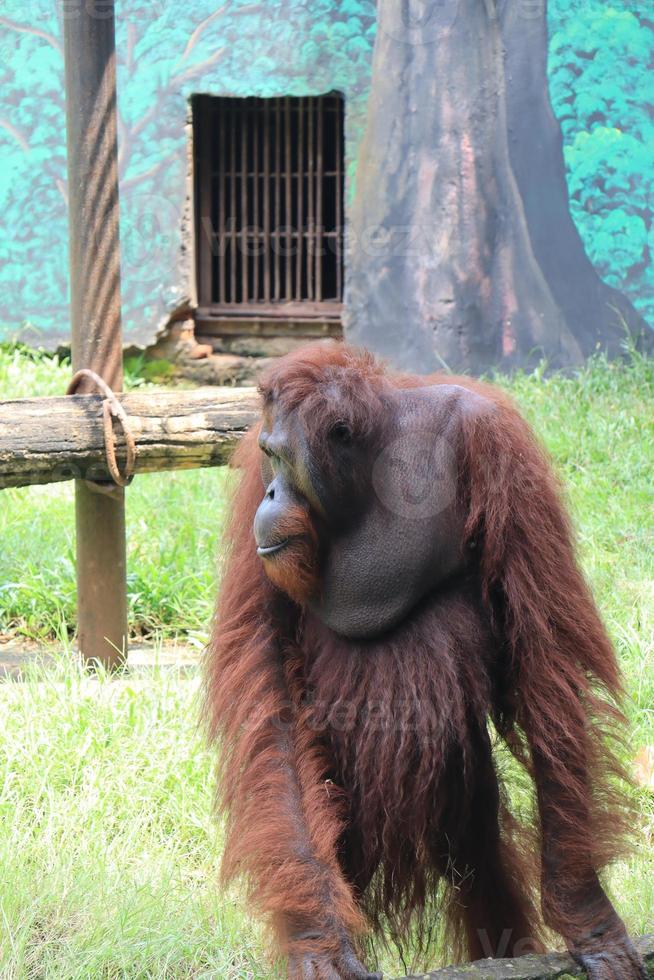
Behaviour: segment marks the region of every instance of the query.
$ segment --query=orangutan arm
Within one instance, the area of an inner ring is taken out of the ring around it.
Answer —
[[[592,857],[593,823],[590,812],[589,775],[584,762],[574,752],[569,741],[559,743],[555,757],[539,748],[536,734],[532,731],[532,754],[539,809],[542,841],[542,871],[541,886],[543,913],[547,924],[563,936],[570,951],[592,980],[615,976],[629,980],[646,979],[645,967],[619,916],[602,888]],[[585,795],[579,792],[580,787],[586,787]]]
[[[223,881],[244,877],[253,907],[271,923],[281,949],[289,955],[289,976],[296,980],[309,980],[323,976],[365,978],[371,976],[356,961],[349,937],[361,931],[362,919],[337,861],[336,846],[343,824],[325,789],[323,763],[309,728],[302,724],[300,714],[289,697],[276,638],[261,626],[256,635],[259,646],[242,642],[235,658],[238,681],[226,670],[220,692],[222,755],[220,782],[222,808],[226,815],[227,831],[222,867]],[[221,656],[228,656],[225,648],[217,647]],[[334,973],[347,961],[351,966]]]
[[[509,666],[505,683],[509,708],[508,730],[521,728],[529,744],[538,798],[542,844],[542,900],[545,922],[563,935],[571,952],[586,969],[591,980],[637,980],[645,975],[643,964],[628,937],[623,924],[600,885],[598,872],[620,852],[629,828],[625,816],[629,804],[621,786],[625,775],[610,742],[625,721],[619,710],[621,679],[616,657],[575,557],[571,528],[550,463],[524,421],[505,397],[489,391],[496,410],[464,421],[465,465],[469,483],[468,538],[481,543],[480,565],[483,591],[490,606]]]
[[[210,736],[220,742],[221,756],[219,783],[221,808],[226,817],[227,830],[222,866],[223,881],[243,876],[254,908],[268,920],[278,937],[280,948],[289,955],[289,974],[292,980],[320,980],[324,977],[363,980],[369,976],[353,954],[349,938],[362,930],[363,920],[338,864],[336,848],[343,824],[324,786],[325,766],[309,727],[303,722],[299,697],[291,698],[288,669],[288,638],[294,634],[289,611],[262,571],[252,532],[254,514],[262,496],[258,431],[255,427],[242,442],[233,461],[241,473],[238,498],[226,536],[228,557],[207,657],[204,712]]]

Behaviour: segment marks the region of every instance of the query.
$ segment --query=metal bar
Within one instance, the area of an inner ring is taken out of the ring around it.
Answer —
[[[275,109],[275,216],[274,231],[275,237],[274,260],[274,300],[279,300],[281,296],[280,244],[279,235],[281,216],[281,181],[280,176],[281,154],[281,98],[277,98]]]
[[[248,117],[247,110],[245,106],[241,114],[241,235],[240,239],[241,249],[241,302],[248,302],[249,298],[248,275],[249,270],[247,233],[248,225],[247,164],[247,137]]]
[[[317,129],[317,147],[316,210],[315,271],[315,299],[320,302],[323,297],[322,288],[323,236],[323,207],[324,161],[323,156],[324,124],[323,109],[324,101],[321,97],[317,102],[317,112],[318,116]]]
[[[342,158],[343,148],[342,126],[343,120],[343,101],[338,97],[337,104],[337,110],[335,118],[335,139],[336,145],[335,150],[336,160],[335,197],[335,215],[337,236],[335,240],[336,286],[336,300],[341,301],[343,294],[343,164]]]
[[[230,242],[230,302],[236,302],[236,256],[237,252],[235,235],[236,231],[236,113],[234,99],[229,99],[230,113],[230,221],[231,225]]]
[[[219,127],[219,173],[218,177],[219,185],[218,218],[219,247],[218,264],[219,275],[218,292],[221,302],[226,302],[226,255],[227,241],[225,235],[225,212],[226,130],[224,105],[221,100],[219,104],[219,114],[220,118]]]
[[[302,233],[304,217],[304,197],[303,193],[304,185],[304,112],[305,100],[300,97],[298,105],[298,138],[297,151],[298,157],[296,193],[297,209],[297,233],[296,280],[295,297],[298,301],[302,299],[302,285],[303,245],[303,237]],[[310,112],[311,99],[307,99],[308,111]]]
[[[314,122],[315,100],[311,99],[308,115],[308,130],[307,141],[308,147],[307,180],[308,203],[307,208],[306,234],[307,238],[307,282],[306,297],[310,300],[314,300],[314,271],[315,249],[314,245],[315,227],[314,204],[315,176],[315,145]]]
[[[291,102],[290,97],[286,97],[285,102],[285,180],[286,196],[285,205],[287,236],[286,261],[285,267],[286,281],[285,299],[292,299],[292,244],[293,240],[292,229],[292,183],[291,168],[292,164],[291,155]]]
[[[264,103],[264,121],[263,144],[264,168],[263,191],[264,250],[264,301],[269,303],[271,290],[270,274],[271,270],[270,237],[270,100],[266,99]]]
[[[217,349],[221,349],[220,337],[284,336],[342,336],[342,305],[334,302],[319,304],[317,311],[311,303],[307,311],[306,304],[294,302],[288,304],[272,303],[267,307],[261,304],[253,304],[251,308],[226,310],[207,309],[199,308],[196,312],[196,334],[205,338],[203,342],[210,343],[206,338],[218,339]],[[0,456],[0,476],[4,465]]]
[[[64,19],[70,273],[71,285],[72,372],[88,367],[100,375],[116,392],[122,389],[122,337],[120,303],[120,282],[114,8],[113,0],[104,0],[100,17],[92,4],[81,4],[75,15]],[[128,633],[127,618],[125,518],[124,489],[106,484],[90,484],[77,480],[75,489],[78,616],[79,647],[84,660],[114,668],[126,661]]]
[[[299,301],[293,300],[267,304],[260,302],[251,302],[247,304],[228,304],[224,306],[199,307],[196,311],[197,317],[211,316],[235,322],[242,322],[249,318],[262,319],[271,317],[284,319],[285,318],[337,317],[340,315],[342,305],[332,300],[327,300],[320,303],[303,300]]]
[[[259,223],[259,182],[260,178],[259,159],[259,121],[260,113],[256,105],[252,113],[253,127],[253,231],[251,244],[252,248],[253,276],[253,300],[260,300],[259,284],[260,245],[261,231]]]

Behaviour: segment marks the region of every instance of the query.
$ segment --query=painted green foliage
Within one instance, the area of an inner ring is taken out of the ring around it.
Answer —
[[[52,309],[67,319],[66,302],[67,276],[65,178],[66,170],[64,101],[62,81],[62,58],[53,4],[22,4],[17,0],[5,0],[0,15],[0,304],[0,339],[23,320],[30,320],[45,331],[53,328]],[[21,23],[26,10],[29,14],[29,31],[37,25],[41,36],[13,29],[12,21]]]
[[[348,169],[352,169],[358,136],[363,125],[375,26],[375,0],[228,0],[223,5],[211,0],[117,0],[117,39],[123,319],[126,341],[145,344],[187,291],[190,268],[182,237],[187,194],[188,98],[195,93],[222,95],[307,95],[336,89],[345,93],[347,109]],[[28,335],[50,345],[68,338],[65,124],[60,8],[49,0],[4,0],[0,14],[0,215],[0,337],[14,333],[22,320],[37,328]]]
[[[654,12],[646,2],[607,2],[603,0],[550,0],[550,97],[562,127],[572,213],[590,258],[604,280],[627,293],[641,313],[654,325],[654,223]]]
[[[184,125],[190,94],[241,95],[315,94],[337,88],[346,95],[347,174],[353,176],[358,142],[364,123],[375,22],[375,0],[191,0],[117,0],[117,31],[123,308],[126,340],[135,344],[150,341],[157,327],[188,290],[190,261],[183,249],[182,225],[187,218],[187,132]],[[651,0],[550,0],[550,66],[552,102],[564,129],[572,211],[592,260],[606,280],[623,288],[654,324],[654,271],[650,261],[652,196],[654,181],[652,101],[654,30],[645,13]],[[22,321],[34,326],[29,336],[51,346],[68,338],[65,125],[61,39],[61,5],[48,0],[3,0],[0,24],[0,337],[14,334]]]

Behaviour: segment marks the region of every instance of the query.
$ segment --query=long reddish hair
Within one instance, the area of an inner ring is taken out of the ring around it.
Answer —
[[[552,818],[559,826],[562,880],[575,880],[600,869],[622,848],[627,808],[620,788],[624,775],[613,747],[623,719],[618,707],[622,688],[614,652],[575,558],[572,533],[550,461],[508,397],[493,387],[466,378],[409,376],[389,373],[372,356],[335,343],[305,349],[275,365],[262,385],[263,403],[274,386],[284,391],[290,409],[300,410],[334,372],[350,372],[353,411],[360,411],[387,388],[457,383],[486,397],[494,409],[462,419],[459,487],[466,514],[466,543],[476,555],[475,601],[484,609],[487,626],[480,629],[454,594],[441,597],[438,616],[428,607],[408,640],[383,642],[374,661],[361,646],[325,636],[303,610],[303,600],[315,587],[315,529],[304,515],[306,551],[289,559],[273,585],[265,575],[254,544],[252,522],[263,493],[256,429],[244,438],[232,461],[239,474],[226,540],[227,558],[207,660],[205,711],[211,737],[220,741],[219,800],[228,825],[222,868],[224,881],[243,875],[254,907],[272,922],[284,948],[284,922],[301,907],[308,919],[325,917],[323,895],[350,935],[362,935],[368,922],[389,921],[398,934],[405,932],[447,871],[425,850],[434,816],[433,787],[445,760],[427,752],[408,788],[402,781],[408,769],[416,770],[413,750],[406,740],[380,742],[371,730],[356,729],[357,741],[342,741],[342,768],[352,764],[365,774],[365,795],[357,797],[364,862],[384,858],[393,874],[380,878],[364,867],[365,889],[342,873],[343,830],[351,818],[352,799],[332,782],[336,750],[318,727],[304,699],[308,677],[332,703],[344,695],[372,700],[390,691],[423,692],[423,726],[449,726],[460,747],[461,761],[491,752],[485,723],[466,728],[464,716],[473,703],[475,718],[490,714],[496,729],[529,772],[539,771],[540,828]],[[469,815],[486,798],[499,810],[506,870],[492,866],[523,911],[523,925],[537,945],[542,925],[532,900],[530,881],[538,871],[532,856],[510,841],[516,829],[505,802],[489,784],[475,800],[473,785],[467,782],[461,805]],[[549,883],[542,896],[546,925],[565,933],[592,929],[589,912]],[[287,843],[298,839],[299,827],[309,840],[311,854],[295,852]],[[408,856],[393,835],[399,825],[416,845]],[[446,655],[438,659],[440,675],[425,650],[436,638]],[[468,662],[455,635],[462,630],[477,660]],[[460,944],[480,953],[469,929]],[[484,834],[483,814],[477,812],[474,833]],[[445,715],[437,710],[447,690],[449,700]],[[317,427],[320,416],[313,406],[310,416]],[[461,882],[449,876],[455,893]],[[308,664],[307,645],[315,652]]]

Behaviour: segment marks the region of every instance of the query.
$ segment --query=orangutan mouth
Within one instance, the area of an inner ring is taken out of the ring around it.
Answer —
[[[270,557],[282,550],[289,544],[290,539],[288,538],[280,542],[266,546],[257,546],[257,553],[259,557],[266,558]]]

